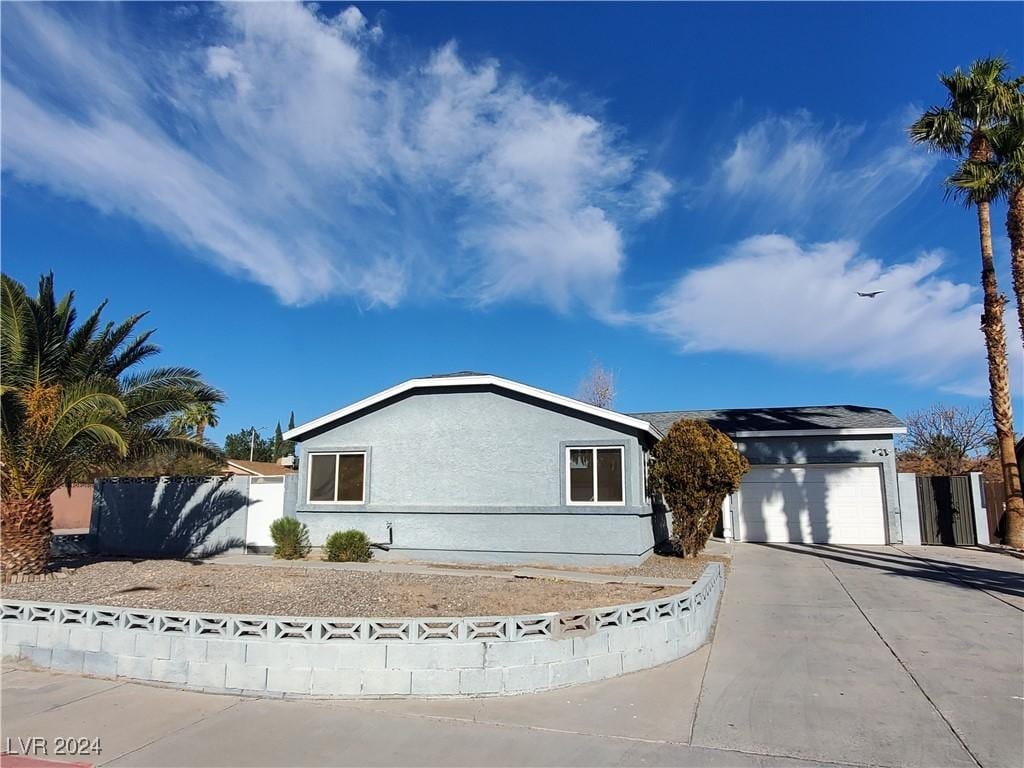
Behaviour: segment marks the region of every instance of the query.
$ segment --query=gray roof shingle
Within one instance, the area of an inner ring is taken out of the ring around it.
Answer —
[[[425,378],[455,378],[475,376],[484,376],[490,374],[474,371],[460,371],[456,372],[451,372],[432,374]]]
[[[903,427],[903,423],[887,409],[850,405],[828,405],[821,406],[778,407],[632,413],[627,415],[649,422],[664,433],[678,419],[691,419],[702,420],[728,434],[750,431],[772,431],[836,429],[877,429],[882,432]]]

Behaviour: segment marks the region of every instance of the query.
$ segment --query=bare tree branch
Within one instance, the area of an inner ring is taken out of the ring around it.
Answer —
[[[611,408],[616,394],[614,374],[603,367],[600,362],[595,361],[587,375],[580,381],[577,392],[577,399],[602,408]]]
[[[901,457],[905,460],[916,459],[940,474],[959,474],[973,470],[988,451],[993,434],[990,414],[987,408],[981,407],[975,409],[941,404],[932,405],[930,409],[909,414],[906,419],[907,433],[901,440]]]

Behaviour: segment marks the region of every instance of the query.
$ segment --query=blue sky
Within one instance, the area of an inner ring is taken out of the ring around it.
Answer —
[[[974,216],[942,201],[943,161],[908,145],[903,130],[918,110],[943,98],[936,74],[985,55],[1004,54],[1022,71],[1024,8],[1021,4],[605,4],[113,5],[3,4],[3,269],[27,284],[53,269],[60,289],[75,289],[82,309],[109,297],[112,318],[147,309],[166,363],[193,365],[229,396],[216,437],[250,424],[271,428],[293,409],[299,423],[412,376],[463,369],[491,372],[569,395],[595,359],[617,374],[618,410],[850,403],[884,406],[901,415],[938,401],[983,405],[985,386]],[[1009,289],[1002,209],[993,214],[1002,284]],[[1021,341],[1009,322],[1015,392],[1022,392]],[[872,301],[853,294],[869,287],[888,291]]]

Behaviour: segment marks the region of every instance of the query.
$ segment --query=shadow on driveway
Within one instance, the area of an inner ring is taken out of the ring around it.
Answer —
[[[946,560],[940,560],[894,551],[883,551],[833,545],[795,545],[771,543],[762,543],[757,546],[853,565],[872,568],[898,576],[915,578],[967,588],[979,588],[989,592],[1015,597],[1024,597],[1024,567],[1015,571],[984,567]]]

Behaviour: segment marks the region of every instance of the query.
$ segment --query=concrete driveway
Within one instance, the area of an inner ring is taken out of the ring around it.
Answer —
[[[1024,638],[1024,561],[1005,553],[932,547],[874,548],[750,544],[734,546],[732,564],[691,740],[696,745],[874,765],[911,766],[1024,766]]]
[[[1,677],[3,737],[11,738],[72,736],[101,737],[103,753],[75,760],[105,765],[165,766],[382,765],[628,765],[727,766],[867,765],[880,766],[1020,766],[1024,760],[1022,640],[1024,581],[1020,559],[978,550],[908,549],[737,545],[714,642],[674,664],[608,681],[539,695],[493,699],[326,702],[247,699],[8,668]]]

